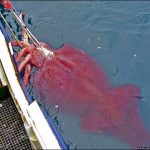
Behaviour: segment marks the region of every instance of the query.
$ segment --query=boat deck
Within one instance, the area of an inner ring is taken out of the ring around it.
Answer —
[[[19,113],[7,88],[7,86],[3,86],[5,87],[0,87],[0,149],[4,149],[2,150],[9,149],[29,149],[27,150],[32,149],[27,133],[24,126],[23,122]]]

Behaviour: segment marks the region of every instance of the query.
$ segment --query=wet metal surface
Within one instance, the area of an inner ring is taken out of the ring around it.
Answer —
[[[22,149],[20,150],[27,149],[32,149],[31,146],[30,142],[23,123],[20,115],[18,112],[16,107],[11,97],[5,97],[7,98],[0,99],[0,150],[3,149],[3,150],[7,149],[11,150],[12,149]]]

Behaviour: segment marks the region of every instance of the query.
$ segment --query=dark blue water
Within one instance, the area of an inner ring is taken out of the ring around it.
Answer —
[[[146,2],[114,1],[110,2],[104,1],[62,1],[58,2],[54,1],[34,1],[28,2],[14,1],[13,3],[17,10],[22,10],[27,13],[26,23],[28,23],[28,26],[40,41],[45,41],[52,45],[53,47],[58,48],[64,43],[69,43],[85,51],[97,60],[97,62],[101,64],[105,70],[113,86],[115,86],[126,83],[136,84],[141,88],[143,97],[141,100],[138,108],[146,128],[150,131],[150,71],[149,67],[150,63],[150,2]],[[124,148],[130,148],[116,138],[115,138],[100,134],[91,134],[81,130],[79,126],[79,118],[74,118],[70,115],[65,115],[59,112],[56,116],[57,126],[66,142],[71,148],[84,149]]]

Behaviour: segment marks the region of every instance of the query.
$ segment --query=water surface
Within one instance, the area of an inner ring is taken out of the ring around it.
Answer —
[[[106,72],[113,86],[117,86],[121,84],[129,83],[138,85],[141,89],[143,98],[141,100],[138,108],[145,125],[150,132],[150,115],[149,117],[150,109],[150,71],[149,67],[150,63],[150,21],[150,2],[118,1],[57,1],[24,1],[14,1],[13,3],[17,10],[22,10],[27,13],[26,22],[31,30],[39,40],[47,42],[57,49],[64,43],[69,43],[83,50],[97,60],[97,63],[101,64]],[[81,130],[79,126],[79,118],[74,118],[70,115],[65,115],[60,112],[55,114],[55,107],[49,110],[53,118],[56,125],[69,147],[75,149],[97,149],[112,148],[116,149],[123,148],[129,148],[128,146],[117,139],[113,137],[100,134],[92,134]]]

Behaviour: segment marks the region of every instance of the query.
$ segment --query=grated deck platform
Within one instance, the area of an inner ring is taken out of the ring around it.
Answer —
[[[0,150],[4,150],[7,149],[11,150],[14,149],[27,150],[32,149],[29,139],[27,134],[22,120],[20,114],[19,114],[15,105],[9,93],[4,90],[3,88],[4,87],[0,88],[0,95],[3,95],[2,97],[0,96]],[[5,91],[1,93],[1,90]],[[6,88],[5,86],[4,88]],[[3,94],[4,93],[6,94]]]

